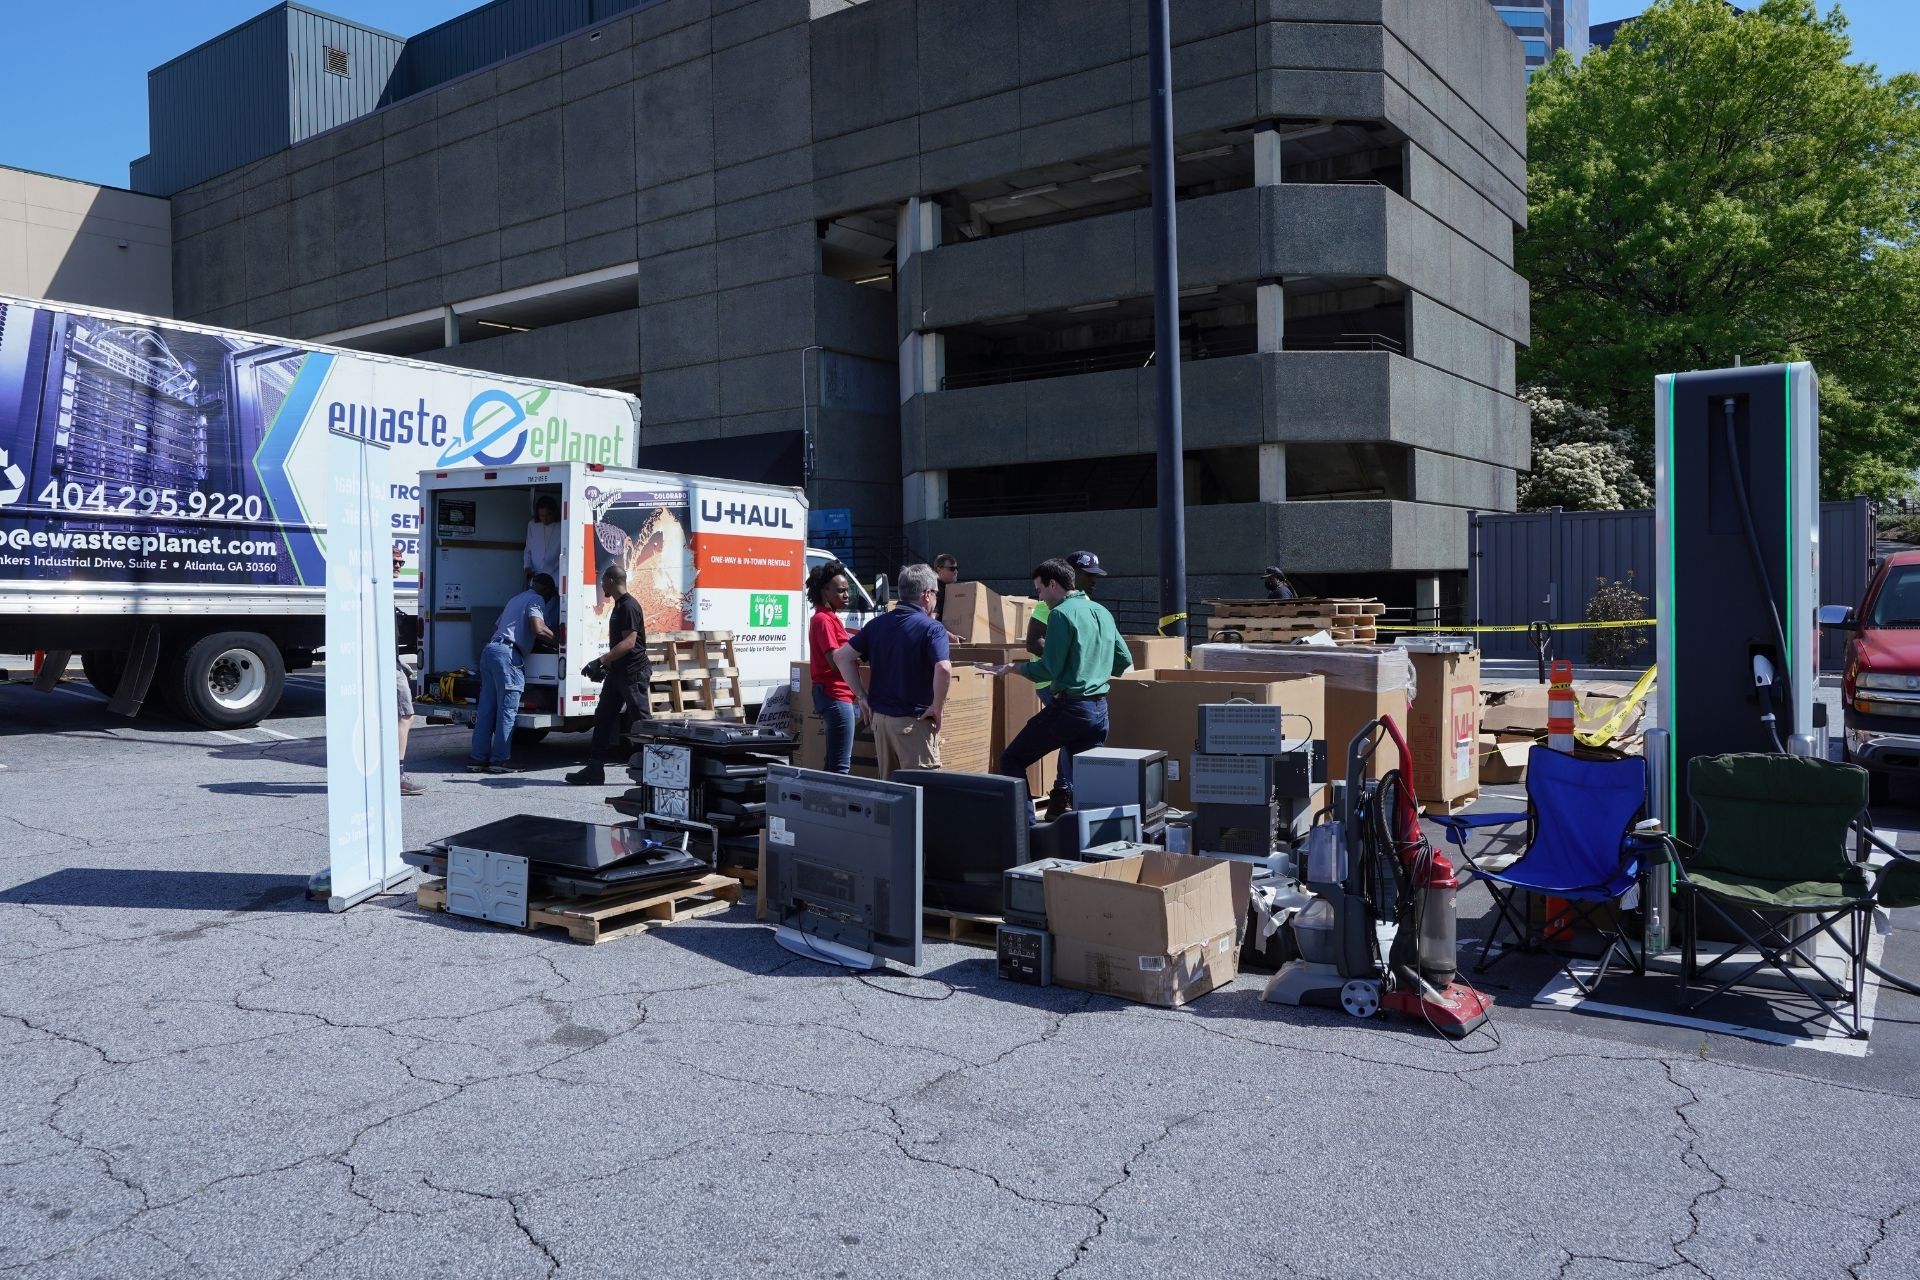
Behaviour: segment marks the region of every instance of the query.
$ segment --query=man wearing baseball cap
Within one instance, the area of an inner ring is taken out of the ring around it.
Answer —
[[[1070,810],[1073,787],[1072,754],[1062,750],[1055,783],[1048,797],[1045,816],[1050,821]],[[1106,576],[1097,555],[1088,549],[1071,552],[1064,560],[1074,569],[1074,591],[1091,595],[1100,577]],[[1026,641],[1027,650],[1038,659],[1043,653],[1047,623],[1051,613],[1050,607],[1043,598],[1037,602],[1030,619]],[[1035,691],[1044,709],[1051,701],[1051,684],[1043,677],[1035,680]]]

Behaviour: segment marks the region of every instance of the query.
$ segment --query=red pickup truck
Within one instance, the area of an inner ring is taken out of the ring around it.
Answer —
[[[1821,625],[1854,632],[1849,641],[1842,685],[1846,758],[1870,770],[1871,798],[1877,804],[1886,801],[1893,772],[1920,772],[1920,549],[1888,555],[1874,575],[1857,610],[1830,606],[1822,610]]]

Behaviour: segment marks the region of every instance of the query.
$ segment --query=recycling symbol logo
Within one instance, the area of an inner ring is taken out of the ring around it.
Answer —
[[[20,468],[12,463],[5,449],[0,449],[0,508],[9,505],[21,498],[25,485],[25,478]]]

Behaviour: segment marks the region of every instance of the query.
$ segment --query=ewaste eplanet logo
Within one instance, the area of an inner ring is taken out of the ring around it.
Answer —
[[[525,425],[531,412],[537,412],[551,393],[548,388],[536,388],[516,397],[503,390],[491,389],[474,396],[466,411],[461,438],[450,444],[440,457],[438,466],[450,466],[470,459],[489,466],[509,465],[518,459],[526,446]],[[497,446],[503,447],[501,452],[489,452]],[[510,436],[510,447],[504,447]]]
[[[9,455],[4,449],[0,449],[0,507],[9,505],[20,499],[25,487],[25,477],[20,468],[11,462]]]

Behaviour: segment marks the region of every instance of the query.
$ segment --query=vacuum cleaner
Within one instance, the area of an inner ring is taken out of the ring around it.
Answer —
[[[1316,897],[1291,923],[1299,959],[1288,962],[1270,981],[1263,996],[1269,1002],[1339,1008],[1356,1017],[1372,1017],[1384,1011],[1423,1019],[1434,1031],[1456,1040],[1488,1024],[1491,1000],[1457,979],[1456,939],[1458,882],[1450,860],[1424,837],[1411,784],[1399,769],[1376,780],[1366,779],[1369,762],[1384,743],[1391,740],[1406,763],[1413,757],[1395,721],[1383,716],[1364,727],[1349,744],[1346,783],[1338,789],[1328,817],[1308,833],[1306,886]]]

